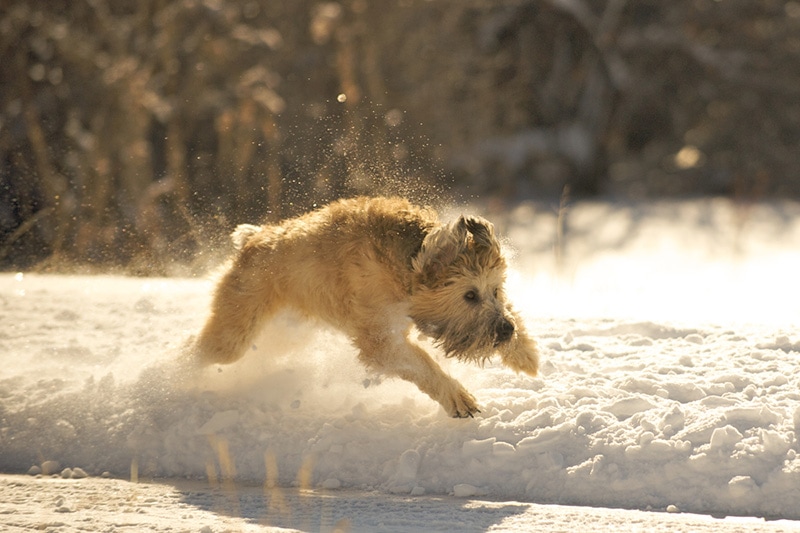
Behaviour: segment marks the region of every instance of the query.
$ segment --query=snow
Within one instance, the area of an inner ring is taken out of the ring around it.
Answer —
[[[695,531],[800,530],[800,376],[798,366],[800,307],[800,204],[786,203],[736,205],[718,199],[644,204],[578,203],[559,219],[554,209],[524,204],[509,212],[483,211],[506,237],[515,256],[508,289],[542,348],[542,373],[536,379],[516,374],[493,362],[482,368],[440,358],[440,363],[479,399],[482,413],[472,420],[453,420],[410,383],[366,374],[345,337],[326,327],[286,313],[273,320],[242,362],[195,373],[181,363],[182,347],[202,324],[213,286],[210,279],[168,279],[0,273],[0,280],[0,434],[0,525],[11,532],[44,527],[77,532],[90,520],[95,531],[254,530],[261,526],[308,531],[438,531],[615,530]]]

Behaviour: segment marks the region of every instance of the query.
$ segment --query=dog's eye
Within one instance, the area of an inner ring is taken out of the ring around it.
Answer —
[[[477,295],[475,291],[471,290],[464,294],[464,299],[470,302],[473,302],[477,300]]]

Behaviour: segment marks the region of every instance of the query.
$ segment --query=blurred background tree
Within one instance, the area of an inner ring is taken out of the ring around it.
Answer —
[[[123,266],[146,273],[167,272],[174,261],[197,264],[237,222],[280,219],[342,195],[402,193],[422,202],[473,194],[512,202],[526,198],[557,198],[567,187],[572,195],[638,198],[684,195],[725,195],[743,200],[800,196],[800,2],[728,0],[452,0],[344,1],[104,0],[5,0],[0,11],[0,268],[58,267],[67,264]]]

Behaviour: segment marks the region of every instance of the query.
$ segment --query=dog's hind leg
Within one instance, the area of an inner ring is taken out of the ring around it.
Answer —
[[[268,278],[268,270],[252,268],[247,266],[254,263],[245,251],[233,264],[217,285],[211,306],[210,314],[195,343],[195,356],[200,364],[225,364],[234,362],[242,357],[257,335],[260,328],[276,309],[276,296],[271,289],[272,283]]]
[[[446,374],[432,358],[421,348],[409,342],[406,335],[401,338],[394,333],[382,333],[371,330],[355,339],[355,344],[360,350],[359,359],[370,368],[386,374],[396,376],[416,384],[418,388],[440,404],[450,416],[458,418],[471,417],[479,411],[476,400],[458,381]]]

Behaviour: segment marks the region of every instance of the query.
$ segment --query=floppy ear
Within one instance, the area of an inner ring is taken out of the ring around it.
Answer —
[[[454,223],[436,228],[426,236],[419,252],[412,262],[413,269],[421,278],[422,283],[427,286],[435,285],[436,280],[444,277],[447,269],[463,251],[467,244],[467,220],[462,216]]]
[[[460,220],[464,220],[465,227],[470,234],[472,234],[474,244],[477,249],[491,250],[495,250],[499,252],[499,243],[495,237],[493,225],[487,220],[481,217],[474,216],[466,217],[462,216]]]

